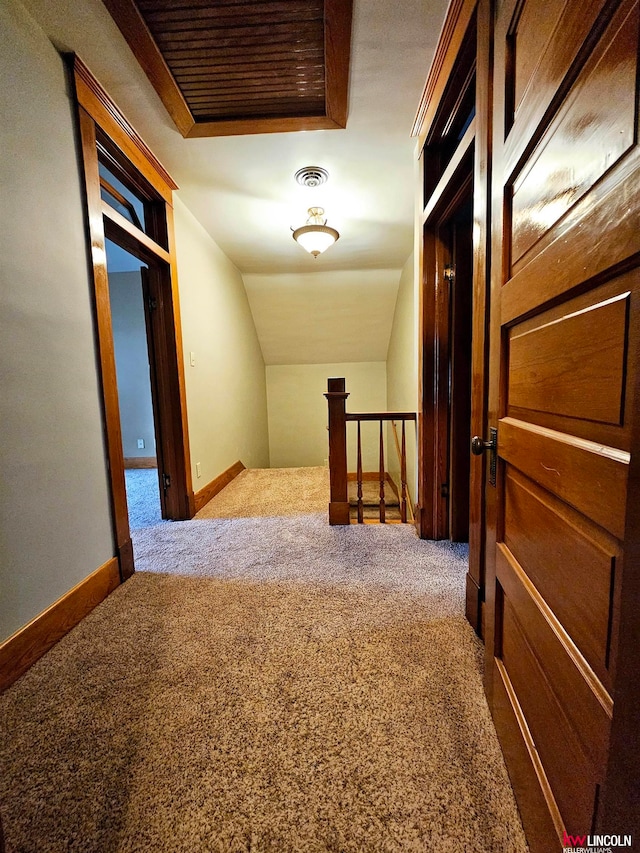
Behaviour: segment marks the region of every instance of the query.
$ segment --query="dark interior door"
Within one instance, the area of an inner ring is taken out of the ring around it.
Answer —
[[[448,520],[450,541],[467,542],[469,538],[469,507],[470,471],[469,444],[471,436],[471,373],[473,278],[472,205],[470,197],[457,212],[450,225],[451,266],[450,283],[450,352],[449,375],[450,410],[449,439],[449,497]]]
[[[612,771],[610,741],[621,673],[618,667],[623,564],[630,542],[627,501],[629,461],[636,450],[631,425],[639,410],[636,377],[640,331],[640,224],[638,220],[638,2],[606,3],[601,0],[508,0],[498,3],[495,42],[490,423],[498,427],[498,474],[495,488],[487,485],[487,693],[533,852],[561,850],[565,832],[581,838],[601,826]]]
[[[170,487],[171,475],[167,468],[165,460],[165,443],[162,425],[162,404],[157,365],[157,331],[158,289],[155,285],[155,271],[145,267],[141,267],[141,274],[149,366],[149,373],[156,444],[156,451],[159,495],[161,512],[161,518],[166,519],[172,517],[167,506],[167,495]],[[167,473],[170,479],[167,482]]]

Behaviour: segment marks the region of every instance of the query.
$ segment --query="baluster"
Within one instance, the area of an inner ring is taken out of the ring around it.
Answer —
[[[361,422],[359,419],[357,422],[357,517],[358,523],[363,524],[363,494],[362,471],[361,431]]]
[[[401,519],[402,523],[406,523],[407,517],[407,493],[406,470],[406,450],[405,427],[405,421],[403,418],[402,423],[401,456]]]
[[[379,465],[380,487],[380,494],[379,517],[381,523],[385,523],[386,516],[385,495],[385,476],[384,449],[383,426],[383,421],[380,419],[380,435],[379,439],[380,457]]]

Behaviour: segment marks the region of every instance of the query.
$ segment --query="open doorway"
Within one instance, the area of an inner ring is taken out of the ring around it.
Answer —
[[[150,362],[147,313],[149,309],[144,296],[148,266],[111,240],[106,240],[105,244],[116,371],[129,524],[131,531],[161,523],[163,519],[161,506],[162,484],[160,480],[157,453],[157,439],[158,425],[154,416],[154,391]]]
[[[446,480],[442,485],[443,497],[447,504],[445,537],[455,542],[469,542],[470,473],[471,405],[472,314],[473,300],[473,206],[470,186],[468,192],[438,229],[444,257],[443,277],[447,291],[449,325],[448,334],[448,429],[446,439]]]
[[[446,539],[456,542],[470,542],[471,478],[472,371],[474,318],[473,177],[473,145],[452,177],[424,226],[424,276],[422,296],[421,358],[423,369],[422,402],[422,418],[420,430],[420,476],[421,480],[420,533],[423,538]]]
[[[489,218],[491,194],[491,136],[489,129],[493,92],[489,84],[492,74],[491,34],[493,6],[482,0],[450,9],[453,23],[441,40],[439,60],[432,65],[412,133],[419,138],[419,190],[422,196],[422,214],[417,224],[420,253],[420,321],[418,453],[418,528],[421,538],[469,541],[469,569],[466,580],[466,615],[475,630],[484,637],[483,623],[485,583],[486,517],[492,496],[484,487],[492,483],[492,433],[488,431],[489,299]]]
[[[139,259],[136,268],[140,276],[152,394],[158,493],[162,518],[180,520],[194,516],[194,499],[191,477],[173,221],[172,194],[176,185],[78,57],[72,57],[78,107],[79,135],[84,165],[88,231],[93,272],[95,316],[115,545],[122,581],[134,572],[133,545],[131,539],[125,473],[123,446],[115,347],[107,265],[107,240]]]

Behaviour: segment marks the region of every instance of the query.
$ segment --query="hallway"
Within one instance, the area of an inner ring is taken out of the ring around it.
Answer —
[[[464,616],[465,546],[420,541],[409,525],[328,527],[322,485],[327,472],[320,468],[244,472],[192,521],[158,525],[134,533],[137,573],[100,605],[0,698],[2,772],[0,786],[7,851],[39,851],[429,851],[517,853],[527,849],[482,689],[481,647]],[[303,515],[290,500],[302,492]]]

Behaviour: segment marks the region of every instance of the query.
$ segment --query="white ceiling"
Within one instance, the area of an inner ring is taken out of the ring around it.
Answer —
[[[446,11],[446,0],[354,0],[354,12],[348,125],[342,130],[184,140],[178,132],[100,0],[22,0],[59,50],[73,50],[82,58],[179,185],[179,196],[243,274],[266,363],[323,363],[340,361],[336,353],[344,352],[346,360],[385,360],[400,271],[413,247],[415,141],[408,136]],[[329,224],[340,231],[340,240],[316,260],[293,241],[290,228],[304,224],[311,205],[323,205]],[[293,176],[297,169],[310,165],[320,165],[331,173],[327,185],[313,189],[297,186]],[[359,340],[345,347],[343,336],[357,330]],[[304,318],[314,317],[313,332],[305,325]],[[350,271],[364,271],[362,275],[346,275]]]

